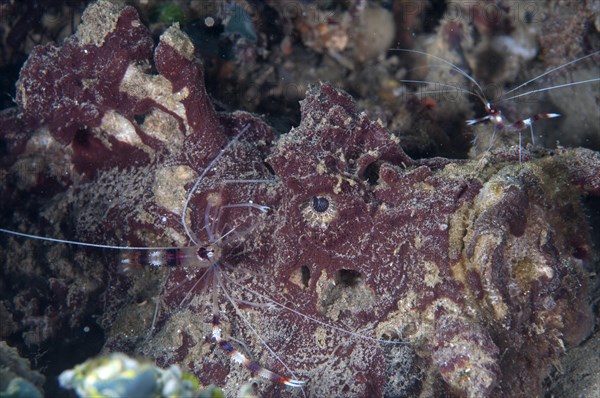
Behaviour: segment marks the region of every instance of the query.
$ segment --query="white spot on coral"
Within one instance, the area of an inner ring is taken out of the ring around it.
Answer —
[[[139,148],[148,153],[153,153],[152,149],[145,145],[141,140],[135,129],[134,125],[126,118],[115,111],[107,111],[102,119],[100,128],[108,135],[111,136],[117,140]],[[103,140],[104,145],[110,148],[111,146],[109,140]]]
[[[533,59],[537,54],[537,48],[534,43],[532,43],[528,40],[521,38],[520,40],[516,39],[511,36],[506,35],[504,36],[499,36],[494,38],[493,43],[493,47],[499,51],[505,53],[512,54],[521,58],[528,61]]]
[[[185,184],[194,180],[197,176],[193,170],[187,166],[180,165],[178,166],[170,166],[159,168],[156,172],[153,186],[153,190],[157,203],[174,214],[179,214],[181,213],[186,196]]]

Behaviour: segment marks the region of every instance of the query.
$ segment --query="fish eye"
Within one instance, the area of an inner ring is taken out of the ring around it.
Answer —
[[[305,221],[309,226],[324,229],[334,220],[337,218],[338,213],[333,197],[326,195],[315,195],[304,201],[300,206],[301,213]]]
[[[325,212],[329,207],[329,201],[326,197],[320,196],[314,196],[312,199],[312,207],[316,212],[321,213]]]

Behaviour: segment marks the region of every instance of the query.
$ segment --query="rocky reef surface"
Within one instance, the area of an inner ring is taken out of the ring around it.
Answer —
[[[141,267],[124,271],[119,264],[119,251],[50,244],[41,247],[31,240],[2,235],[2,337],[32,350],[51,345],[68,331],[82,335],[96,329],[105,351],[119,351],[150,357],[163,368],[174,363],[195,374],[202,383],[220,385],[231,395],[250,378],[250,372],[228,359],[211,338],[213,312],[219,311],[223,333],[235,340],[237,349],[278,374],[306,381],[304,392],[309,396],[386,397],[441,396],[542,396],[542,381],[565,350],[587,338],[595,322],[589,301],[587,265],[596,258],[582,199],[600,196],[600,153],[586,149],[529,149],[520,162],[520,148],[507,146],[487,154],[482,160],[411,159],[381,121],[361,109],[350,95],[329,83],[310,85],[302,102],[300,124],[281,136],[258,116],[244,112],[217,112],[205,89],[203,66],[192,41],[176,24],[165,31],[156,46],[134,8],[102,0],[89,6],[76,33],[61,43],[36,47],[22,69],[17,87],[17,107],[0,114],[2,226],[31,234],[107,245],[181,247],[199,242],[198,248],[219,248],[219,271],[191,262],[172,267]],[[255,386],[261,396],[302,396],[299,390],[262,381]],[[186,198],[199,175],[204,177],[186,205]],[[255,205],[268,206],[268,212],[258,211]],[[336,52],[329,44],[319,50]]]

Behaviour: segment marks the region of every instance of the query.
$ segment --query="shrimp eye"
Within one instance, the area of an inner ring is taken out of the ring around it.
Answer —
[[[322,213],[326,211],[329,207],[329,201],[327,198],[319,196],[314,196],[312,199],[312,206],[315,211],[319,213]]]
[[[204,247],[200,247],[197,251],[197,255],[200,259],[208,261],[209,260],[213,257],[214,253],[214,251],[212,250],[206,250],[208,249]]]

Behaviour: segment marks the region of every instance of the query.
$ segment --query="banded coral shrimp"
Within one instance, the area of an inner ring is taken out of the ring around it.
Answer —
[[[532,146],[536,144],[533,124],[539,120],[556,118],[561,116],[561,114],[553,112],[531,114],[521,119],[513,121],[508,118],[499,107],[502,103],[554,90],[599,82],[600,78],[594,77],[567,83],[553,84],[547,87],[536,88],[523,92],[519,92],[525,87],[553,73],[561,71],[581,62],[599,55],[600,51],[596,51],[552,68],[512,88],[506,90],[500,89],[500,95],[495,95],[493,100],[488,99],[486,92],[489,87],[485,87],[466,71],[448,60],[430,53],[418,50],[397,48],[389,51],[396,52],[403,52],[433,59],[438,64],[426,66],[430,68],[446,68],[450,71],[456,73],[466,79],[468,89],[455,84],[437,81],[414,79],[401,79],[400,81],[409,84],[423,84],[427,86],[423,89],[418,91],[418,95],[427,95],[449,93],[466,95],[474,97],[481,103],[485,112],[484,116],[466,120],[466,126],[474,126],[488,121],[493,124],[488,143],[485,147],[484,155],[489,154],[494,145],[495,141],[499,135],[508,136],[518,134],[519,162],[523,160],[523,142],[522,131],[529,128]],[[477,150],[480,139],[480,132],[476,132],[475,136],[472,142],[474,153],[477,157]]]
[[[168,274],[162,291],[144,295],[145,300],[114,310],[106,348],[128,350],[154,358],[162,366],[178,361],[203,376],[201,380],[234,385],[248,378],[248,372],[291,387],[300,387],[307,379],[297,377],[277,354],[286,341],[298,339],[292,332],[300,327],[293,323],[309,323],[323,330],[322,339],[330,339],[333,343],[320,342],[321,346],[335,347],[336,338],[326,334],[343,334],[355,340],[362,340],[372,345],[378,345],[382,342],[360,332],[354,332],[334,325],[325,318],[319,319],[303,314],[302,309],[294,305],[290,294],[275,290],[283,288],[274,284],[261,285],[265,279],[258,269],[244,266],[244,257],[253,255],[254,250],[268,250],[268,247],[251,246],[246,254],[244,246],[253,244],[248,237],[260,232],[260,218],[268,218],[267,206],[240,199],[245,194],[235,185],[269,185],[264,179],[225,179],[220,173],[224,156],[235,151],[234,145],[246,129],[242,129],[219,153],[201,173],[188,193],[180,215],[181,229],[186,232],[192,246],[169,247],[123,246],[80,242],[66,239],[46,238],[36,235],[1,229],[2,233],[31,240],[40,240],[61,245],[111,250],[122,254],[120,267],[126,270],[126,279],[139,279],[138,289],[144,289],[144,282],[137,272],[166,269]],[[249,351],[258,346],[267,348],[258,361],[251,360]],[[120,294],[117,281],[105,300],[110,303],[113,297]],[[222,359],[224,352],[232,361],[242,363],[248,370],[235,366],[229,369],[229,360]],[[148,318],[143,310],[133,311],[134,307],[150,309]],[[274,325],[281,329],[269,332],[266,328]],[[277,373],[271,372],[273,360],[277,365]],[[153,295],[159,295],[154,304],[150,301]],[[210,348],[215,342],[221,350]],[[272,362],[264,368],[258,363]],[[277,348],[270,349],[273,340]],[[338,350],[344,345],[338,341]]]
[[[211,194],[208,199],[204,218],[204,229],[210,244],[202,246],[188,227],[188,222],[185,217],[190,200],[205,176],[219,160],[248,129],[250,125],[246,125],[217,155],[208,165],[197,179],[185,202],[182,211],[181,220],[183,227],[193,246],[179,247],[170,247],[122,246],[82,242],[63,239],[44,237],[0,228],[0,232],[13,236],[72,246],[115,250],[122,253],[121,267],[124,272],[132,271],[137,267],[176,267],[176,266],[201,268],[203,272],[199,279],[195,281],[195,286],[211,274],[213,289],[213,328],[212,337],[220,348],[235,361],[242,363],[257,375],[294,387],[301,386],[301,382],[281,377],[262,368],[255,362],[249,361],[240,352],[233,348],[229,341],[221,336],[219,311],[217,307],[217,289],[221,284],[218,268],[220,266],[222,245],[225,236],[218,235],[214,225],[215,220],[219,220],[223,211],[234,209],[252,209],[263,213],[267,211],[268,207],[252,203],[222,204],[221,194]],[[229,228],[227,234],[236,235],[236,239],[240,239],[241,235],[237,230],[240,225]],[[243,180],[239,181],[226,181],[230,183],[253,183],[264,182],[264,180]],[[158,305],[153,317],[158,316]],[[154,318],[152,328],[156,320]]]

